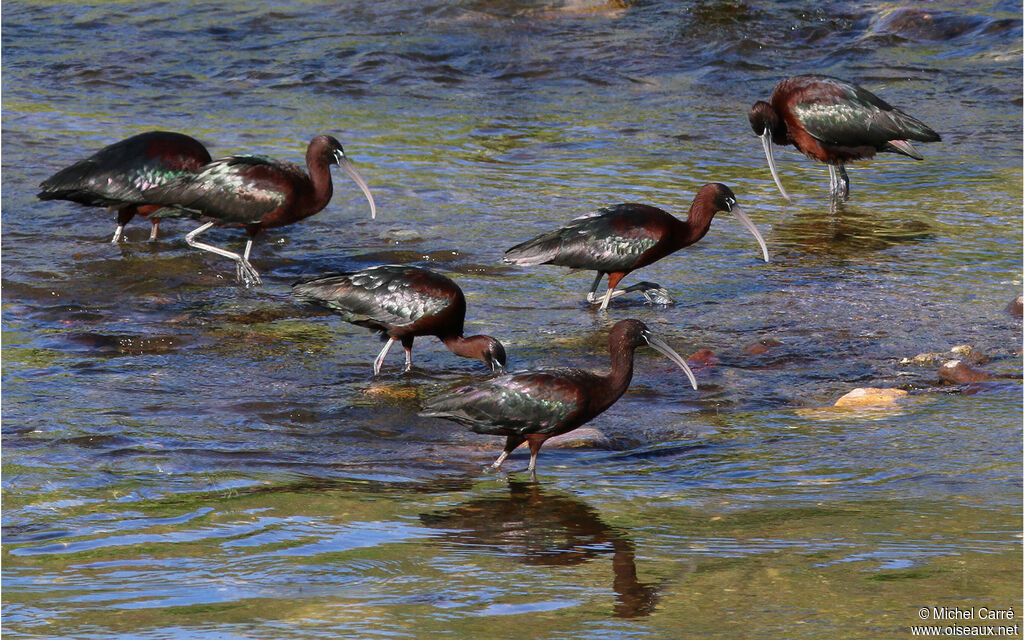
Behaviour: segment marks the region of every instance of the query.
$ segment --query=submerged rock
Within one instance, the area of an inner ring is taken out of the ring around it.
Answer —
[[[396,386],[382,384],[369,387],[363,390],[364,395],[379,397],[387,399],[404,400],[417,399],[419,396],[419,391],[417,387],[411,386]]]
[[[889,388],[856,388],[838,399],[833,406],[840,407],[849,407],[882,406],[893,404],[895,401],[908,395],[907,391],[901,389]]]
[[[765,353],[775,347],[780,346],[784,343],[771,338],[765,338],[745,346],[742,351],[746,354],[751,355],[759,355]]]
[[[579,447],[610,448],[612,441],[602,432],[596,429],[587,427],[582,427],[564,434],[552,437],[544,442],[544,448],[574,448]]]
[[[686,358],[687,363],[692,367],[706,367],[718,364],[719,360],[711,350],[704,348],[706,349],[701,349]]]

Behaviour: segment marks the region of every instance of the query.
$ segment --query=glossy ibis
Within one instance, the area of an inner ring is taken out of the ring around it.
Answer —
[[[177,132],[153,131],[136,135],[112,144],[60,171],[41,183],[38,198],[45,200],[67,200],[89,206],[101,206],[117,212],[117,226],[111,242],[118,243],[123,237],[123,226],[136,215],[145,217],[163,207],[145,203],[142,195],[145,190],[182,176],[194,173],[212,160],[209,153],[200,142],[189,136]],[[157,239],[159,218],[152,217],[150,241]]]
[[[531,455],[528,471],[534,471],[539,450],[548,438],[574,430],[609,408],[626,390],[632,379],[635,348],[648,345],[664,354],[683,369],[695,390],[698,383],[683,358],[637,319],[621,320],[613,326],[609,336],[611,371],[606,376],[575,368],[563,368],[517,372],[460,387],[427,400],[420,415],[444,418],[464,425],[478,433],[506,436],[506,444],[502,453],[490,467],[497,470],[510,453],[524,442],[528,443]]]
[[[412,346],[416,336],[437,336],[455,355],[482,360],[494,371],[502,371],[506,365],[506,353],[500,342],[487,335],[463,336],[466,301],[461,288],[448,277],[424,268],[405,265],[384,265],[351,272],[327,275],[293,284],[293,292],[300,300],[320,304],[335,312],[348,322],[377,331],[386,342],[373,364],[374,375],[378,375],[388,351],[396,341],[400,341],[405,349],[407,372],[412,368]]]
[[[668,298],[656,284],[644,282],[618,292],[614,291],[621,279],[631,272],[654,262],[682,248],[697,243],[707,232],[717,211],[732,212],[757,239],[767,263],[769,256],[764,240],[751,220],[741,211],[731,190],[721,183],[710,183],[701,188],[694,199],[687,219],[682,221],[663,210],[649,205],[630,203],[602,208],[574,220],[569,225],[514,246],[505,252],[504,262],[525,266],[552,264],[584,270],[594,270],[598,273],[586,298],[591,304],[601,302],[600,310],[606,309],[611,298],[631,290],[654,291],[663,297]],[[608,274],[608,290],[602,298],[595,297],[595,293],[604,274]]]
[[[849,194],[849,181],[844,165],[850,161],[871,158],[878,152],[894,152],[919,160],[923,159],[909,141],[933,142],[941,139],[937,133],[915,118],[890,105],[864,88],[834,77],[819,75],[801,75],[784,79],[775,86],[768,102],[756,101],[747,114],[753,130],[761,139],[773,178],[784,198],[790,199],[781,183],[773,157],[772,144],[783,145],[791,144],[808,157],[828,165],[831,194],[834,199],[846,199]]]
[[[305,155],[309,174],[295,164],[259,156],[233,156],[216,160],[194,175],[182,177],[147,190],[144,195],[150,201],[173,205],[196,212],[196,216],[208,221],[188,234],[185,239],[190,246],[230,258],[236,262],[237,278],[247,286],[261,283],[260,277],[248,260],[255,237],[261,230],[288,225],[318,213],[329,203],[333,193],[330,165],[337,164],[353,179],[366,196],[371,208],[371,217],[375,217],[375,203],[369,189],[345,155],[341,144],[332,136],[320,135],[311,139]],[[196,236],[215,226],[243,226],[250,234],[242,255],[195,240]]]

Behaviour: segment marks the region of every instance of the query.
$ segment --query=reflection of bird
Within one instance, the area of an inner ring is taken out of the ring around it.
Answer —
[[[597,303],[595,293],[604,275],[608,274],[608,290],[601,300],[600,310],[605,309],[613,296],[633,290],[641,290],[648,298],[663,302],[672,302],[665,291],[653,283],[643,282],[618,292],[614,291],[619,282],[628,274],[697,242],[706,235],[716,211],[732,212],[755,237],[760,245],[766,262],[770,259],[767,248],[755,225],[738,207],[734,193],[724,184],[712,183],[701,188],[690,207],[688,218],[683,221],[656,207],[642,204],[621,204],[600,209],[573,221],[565,227],[541,235],[508,249],[503,261],[519,265],[553,264],[577,269],[598,271],[587,298],[588,302]]]
[[[345,155],[340,143],[331,136],[321,135],[311,139],[306,154],[308,173],[295,164],[257,156],[235,156],[219,159],[209,164],[196,174],[171,181],[146,191],[144,197],[149,201],[173,205],[194,211],[208,222],[186,235],[186,242],[191,246],[235,260],[238,279],[246,285],[260,284],[259,275],[248,261],[255,236],[263,229],[288,225],[318,213],[330,202],[333,192],[330,165],[337,164],[353,179],[367,197],[371,208],[371,216],[375,216],[375,203],[369,189]],[[196,241],[195,237],[215,225],[244,226],[250,235],[242,255]]]
[[[667,356],[683,369],[695,390],[697,383],[685,361],[661,339],[653,335],[641,321],[629,319],[616,323],[608,336],[612,370],[606,376],[579,369],[566,368],[517,372],[457,388],[427,400],[420,415],[444,418],[467,426],[476,433],[506,436],[506,444],[502,453],[490,467],[498,469],[509,454],[524,442],[528,443],[531,455],[528,471],[534,472],[539,449],[547,439],[576,429],[607,409],[624,393],[632,379],[634,352],[638,346],[648,345]]]
[[[772,152],[772,143],[779,145],[791,144],[808,157],[827,164],[830,175],[831,192],[834,199],[846,199],[849,193],[849,181],[844,165],[850,161],[871,158],[878,152],[895,152],[918,160],[923,159],[909,141],[933,142],[941,139],[937,133],[915,118],[893,107],[866,89],[834,77],[819,75],[801,75],[784,79],[775,86],[768,102],[758,101],[752,105],[748,117],[754,132],[761,138],[772,175],[783,197],[790,200],[780,181]]]
[[[147,216],[163,207],[146,203],[142,193],[149,188],[197,171],[211,160],[209,153],[200,142],[189,136],[176,132],[153,131],[136,135],[112,144],[58,172],[42,183],[38,197],[43,200],[67,200],[90,206],[102,206],[118,211],[117,226],[111,242],[121,241],[124,225],[136,215]],[[155,240],[158,232],[159,218],[152,217],[150,240]]]
[[[406,353],[406,372],[412,368],[412,346],[416,336],[436,336],[456,355],[482,360],[494,371],[502,371],[506,365],[506,353],[500,342],[486,335],[463,337],[466,302],[463,292],[455,282],[445,276],[424,268],[405,265],[384,265],[353,272],[327,275],[293,284],[293,292],[299,299],[323,305],[351,323],[378,331],[387,342],[373,363],[374,375],[378,375],[385,357],[395,341],[401,341]]]
[[[612,587],[616,595],[615,616],[624,618],[648,615],[652,612],[657,600],[658,587],[638,581],[634,545],[622,530],[605,524],[593,508],[574,497],[545,493],[537,483],[509,482],[509,495],[477,498],[443,512],[426,514],[419,516],[424,525],[445,531],[443,541],[460,549],[467,545],[494,547],[498,552],[519,556],[523,562],[533,565],[562,566],[578,565],[610,553],[614,575]]]

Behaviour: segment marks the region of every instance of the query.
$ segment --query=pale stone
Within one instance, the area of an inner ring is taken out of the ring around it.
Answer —
[[[908,395],[905,390],[890,388],[856,388],[838,399],[833,406],[840,407],[852,407],[891,405],[898,399]]]

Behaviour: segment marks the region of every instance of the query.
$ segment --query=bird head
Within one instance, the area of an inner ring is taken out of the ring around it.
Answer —
[[[729,187],[720,183],[709,183],[703,187],[698,196],[710,197],[716,211],[725,211],[730,213],[738,219],[756,239],[762,251],[764,261],[769,262],[770,258],[766,243],[754,223],[740,208],[735,195]]]
[[[496,339],[485,336],[487,340],[482,359],[491,368],[494,373],[503,373],[507,366],[507,357],[506,352],[502,344]]]
[[[697,390],[697,382],[690,368],[682,357],[665,342],[651,331],[643,322],[633,319],[621,320],[614,325],[609,337],[610,346],[614,349],[616,344],[624,342],[634,349],[641,346],[649,346],[658,351],[680,366],[688,378],[693,388]]]
[[[748,118],[753,130],[761,139],[773,178],[780,192],[786,200],[791,200],[781,183],[775,164],[772,148],[772,143],[783,145],[787,144],[788,135],[785,123],[781,119],[776,111],[769,103],[762,101],[756,101],[748,112]]]
[[[355,182],[367,198],[371,208],[371,218],[375,218],[376,214],[375,201],[367,185],[355,169],[352,163],[347,157],[341,144],[337,139],[329,135],[318,135],[310,143],[308,152],[315,152],[320,155],[320,159],[328,164],[336,164]]]

